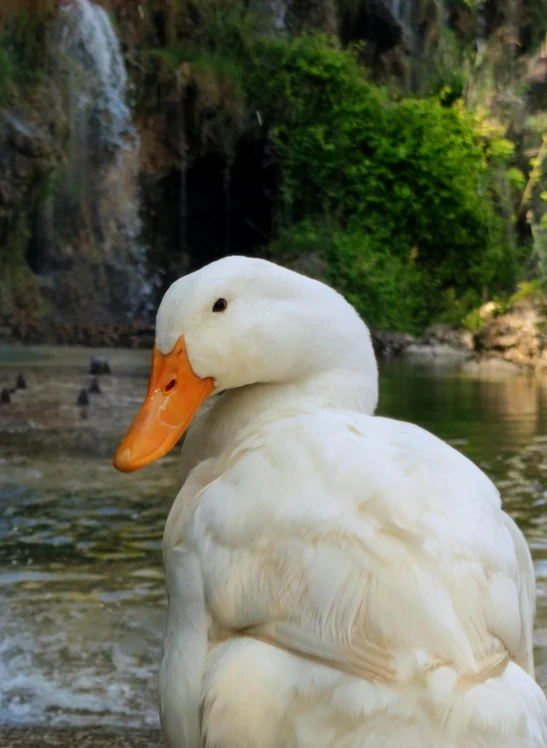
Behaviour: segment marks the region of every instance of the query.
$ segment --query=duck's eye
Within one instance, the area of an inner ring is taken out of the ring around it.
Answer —
[[[176,381],[177,380],[173,379],[169,381],[165,387],[164,390],[166,393],[170,392],[175,386],[176,385]]]
[[[212,311],[217,313],[220,312],[224,312],[226,309],[228,305],[227,301],[223,298],[219,298],[214,304],[212,310]]]

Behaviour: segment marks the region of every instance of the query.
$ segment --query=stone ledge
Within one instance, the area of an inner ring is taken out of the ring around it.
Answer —
[[[56,728],[44,726],[30,726],[28,727],[14,727],[0,728],[0,748],[164,748],[164,744],[160,730],[144,729],[119,729],[103,727],[74,728]]]

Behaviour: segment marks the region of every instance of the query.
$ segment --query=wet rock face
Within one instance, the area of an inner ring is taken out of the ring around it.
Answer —
[[[406,334],[376,330],[371,330],[371,338],[373,345],[374,351],[377,356],[389,357],[403,354],[410,345],[414,344],[416,340],[413,336]]]
[[[145,292],[139,240],[140,226],[137,184],[139,139],[131,121],[131,113],[127,105],[127,79],[120,44],[106,11],[89,0],[71,0],[70,6],[50,20],[45,35],[45,76],[27,90],[13,93],[10,103],[0,114],[0,248],[0,311],[0,327],[37,326],[52,320],[58,323],[113,324],[144,316]]]
[[[527,300],[516,305],[511,312],[488,320],[483,328],[474,335],[474,346],[476,351],[482,355],[498,357],[516,364],[543,368],[547,366],[547,333],[545,329],[545,312],[542,302]]]
[[[60,104],[59,90],[50,82],[0,112],[0,243],[3,261],[7,267],[25,265],[30,238],[33,215],[42,190],[46,189],[48,180],[62,156],[62,136],[65,120]],[[0,297],[0,312],[8,303],[9,294],[5,291]]]
[[[408,334],[397,333],[384,331],[372,330],[371,335],[374,348],[376,355],[385,357],[401,355],[406,353],[436,355],[466,354],[472,347],[472,335],[467,331],[442,324],[435,324],[426,329],[422,338],[416,338]]]
[[[45,81],[39,90],[30,91],[27,96],[14,102],[0,114],[0,326],[10,325],[14,320],[23,318],[34,321],[47,314],[47,306],[40,292],[39,284],[32,276],[33,253],[37,245],[33,240],[35,218],[41,196],[47,191],[49,181],[62,156],[62,139],[66,121],[61,108],[59,91],[51,81]]]
[[[0,112],[0,152],[3,156],[0,160],[0,224],[4,230],[3,235],[7,237],[8,227],[14,223],[17,209],[25,204],[31,196],[36,184],[40,184],[51,172],[61,155],[60,128],[63,118],[59,106],[59,102],[55,88],[50,87],[32,101]]]
[[[338,25],[336,12],[336,8],[334,0],[287,0],[285,15],[285,24],[288,31],[295,36],[305,32],[315,31],[325,33],[336,36],[338,32]]]
[[[453,347],[454,349],[467,350],[471,350],[473,346],[472,334],[467,331],[444,324],[436,324],[427,328],[422,339],[421,343],[425,345],[445,345]]]
[[[388,0],[368,0],[356,6],[356,11],[350,7],[344,9],[340,14],[340,35],[345,44],[366,39],[365,58],[369,64],[375,65],[386,55],[396,48],[403,57],[410,49],[409,29],[414,11],[414,2],[406,0],[394,2]]]

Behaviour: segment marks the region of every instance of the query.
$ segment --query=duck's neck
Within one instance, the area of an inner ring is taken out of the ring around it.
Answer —
[[[362,369],[330,370],[298,382],[278,384],[258,384],[227,391],[211,400],[198,415],[188,434],[183,446],[181,462],[180,479],[182,483],[193,468],[204,459],[216,456],[236,440],[239,433],[251,425],[262,423],[312,409],[350,410],[366,414],[373,414],[377,400],[377,373],[375,368],[365,374]]]

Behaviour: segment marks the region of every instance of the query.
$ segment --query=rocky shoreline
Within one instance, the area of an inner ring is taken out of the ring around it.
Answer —
[[[439,359],[464,359],[470,370],[498,368],[508,370],[547,370],[547,304],[541,296],[522,300],[506,313],[499,313],[493,301],[486,304],[478,311],[483,325],[475,332],[440,324],[430,326],[420,338],[407,334],[372,329],[371,333],[375,352],[380,357],[407,355]],[[109,348],[151,349],[154,341],[154,326],[146,321],[135,321],[127,324],[105,325],[50,323],[17,323],[0,326],[0,343],[21,343],[27,345],[43,344]]]
[[[405,335],[374,331],[373,338],[375,349],[378,355],[410,355],[441,359],[463,358],[463,369],[468,373],[506,373],[527,371],[532,372],[547,372],[547,302],[541,294],[516,302],[512,308],[504,313],[493,301],[478,309],[479,329],[473,333],[469,331],[438,324],[427,329],[421,339]]]
[[[152,348],[154,339],[154,326],[144,321],[135,321],[130,323],[109,325],[92,324],[44,323],[29,322],[17,322],[0,326],[0,343],[21,343],[27,345],[64,345],[107,348],[128,348],[133,349]]]
[[[54,323],[42,323],[30,322],[0,325],[0,343],[30,345],[79,346],[93,348],[110,348],[151,349],[154,341],[154,325],[143,321],[115,325]],[[466,331],[455,329],[445,325],[434,325],[426,330],[423,337],[418,338],[409,334],[371,329],[372,340],[377,355],[384,356],[399,355],[426,347],[433,348],[440,345],[457,350],[469,350],[472,345],[472,335]]]
[[[385,357],[402,355],[467,356],[471,355],[473,347],[473,336],[467,331],[440,324],[427,328],[423,336],[419,338],[412,335],[375,330],[370,331],[375,351],[378,356]]]
[[[159,730],[141,729],[119,729],[100,727],[78,728],[54,728],[45,726],[0,728],[0,748],[73,748],[77,746],[81,748],[161,748],[165,745]]]

